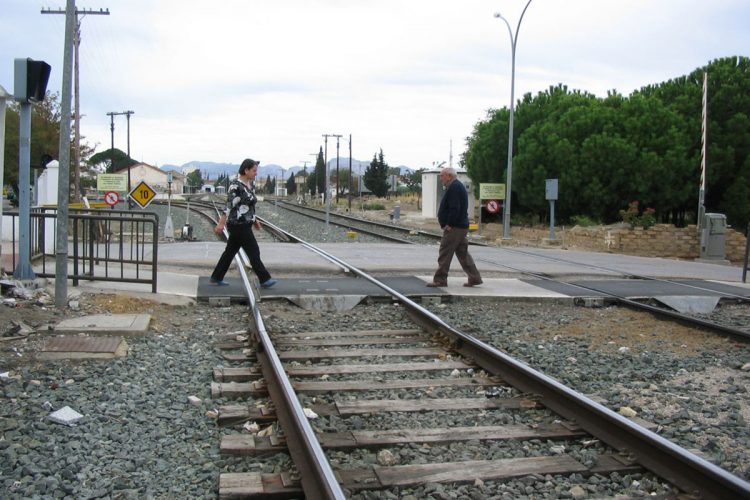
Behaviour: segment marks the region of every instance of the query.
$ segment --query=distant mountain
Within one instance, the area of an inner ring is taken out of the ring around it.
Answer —
[[[202,177],[211,180],[215,179],[222,175],[227,175],[232,176],[236,174],[240,164],[223,163],[200,161],[191,161],[180,166],[169,164],[162,165],[160,169],[164,171],[175,171],[185,174],[197,169],[201,171]],[[261,164],[258,170],[258,177],[260,178],[284,176],[286,178],[303,170],[303,166],[294,166],[286,169],[277,164]],[[352,171],[354,175],[363,175],[371,161],[363,161],[352,159]],[[349,170],[349,158],[340,157],[338,164],[340,170]],[[336,157],[328,161],[329,172],[335,171],[336,167]],[[406,166],[399,166],[402,175],[413,172],[415,170]],[[311,173],[314,169],[314,165],[307,165],[307,171]]]

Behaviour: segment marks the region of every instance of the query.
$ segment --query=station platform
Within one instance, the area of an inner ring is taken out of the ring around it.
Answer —
[[[554,298],[599,297],[611,294],[631,298],[662,296],[729,297],[734,296],[750,297],[750,285],[742,283],[742,268],[721,263],[676,260],[570,250],[511,247],[471,247],[470,251],[485,282],[477,287],[463,287],[466,280],[457,261],[453,261],[447,287],[427,288],[437,264],[438,245],[324,243],[317,245],[357,268],[380,279],[396,291],[410,297],[451,296],[526,298]],[[270,289],[258,289],[261,299],[288,299],[299,303],[310,297],[389,297],[388,293],[297,244],[261,242],[261,258],[278,283]],[[234,302],[246,301],[239,272],[233,266],[225,278],[230,286],[217,286],[209,282],[209,276],[224,247],[221,242],[177,242],[159,244],[157,294],[207,302],[213,297],[227,297]],[[98,281],[80,282],[79,291],[105,292],[122,291],[150,293],[150,285]],[[672,280],[675,284],[637,278],[650,277]],[[544,278],[566,281],[561,284]]]

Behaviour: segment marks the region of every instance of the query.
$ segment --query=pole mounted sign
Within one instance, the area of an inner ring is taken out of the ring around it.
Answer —
[[[97,191],[101,191],[106,192],[110,191],[125,192],[127,191],[127,176],[123,174],[99,174],[97,177]]]
[[[156,196],[156,191],[143,181],[142,181],[129,193],[129,197],[139,205],[143,210],[147,207]]]
[[[488,199],[503,200],[505,199],[506,192],[506,188],[505,184],[497,183],[480,183],[480,190],[479,195],[480,201]]]

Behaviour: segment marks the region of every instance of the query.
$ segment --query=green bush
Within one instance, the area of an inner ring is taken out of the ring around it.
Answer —
[[[571,224],[583,227],[588,227],[595,226],[599,225],[599,222],[594,220],[590,217],[585,215],[578,215],[571,217]]]
[[[383,204],[379,203],[366,203],[362,205],[362,210],[385,210],[386,208]]]
[[[652,208],[646,208],[641,214],[639,210],[639,203],[637,200],[630,203],[627,210],[620,210],[619,213],[623,221],[631,226],[631,228],[640,227],[647,229],[651,227],[656,223],[655,210]]]

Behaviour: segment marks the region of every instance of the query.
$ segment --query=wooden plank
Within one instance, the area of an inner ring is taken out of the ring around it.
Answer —
[[[410,486],[432,482],[466,482],[478,479],[485,480],[501,480],[530,475],[563,474],[581,473],[589,471],[587,467],[569,456],[563,455],[550,457],[532,457],[509,459],[485,460],[478,460],[459,462],[409,465],[373,468],[383,487],[402,486]]]
[[[534,428],[526,425],[486,426],[427,429],[408,429],[365,431],[353,431],[317,433],[317,438],[324,449],[350,449],[364,447],[370,448],[419,443],[445,443],[476,440],[571,439],[587,435],[582,430],[570,422],[567,426],[556,424],[543,425]],[[272,438],[246,434],[222,435],[220,453],[228,455],[252,455],[270,452],[280,452],[286,450],[285,438],[276,435],[272,443]],[[603,467],[609,464],[603,463]]]
[[[227,426],[245,422],[249,420],[266,423],[276,421],[276,415],[274,410],[257,408],[253,406],[245,405],[224,405],[219,408],[219,414],[216,422],[221,426]]]
[[[256,365],[252,367],[215,367],[213,370],[213,379],[218,382],[245,382],[262,378],[262,374]]]
[[[298,350],[282,351],[278,353],[281,360],[289,361],[293,360],[304,361],[311,359],[344,358],[349,357],[384,357],[388,356],[417,357],[421,356],[436,357],[441,355],[445,355],[446,351],[441,348],[413,348],[409,349],[350,349],[310,350]]]
[[[297,366],[287,365],[285,369],[288,376],[296,377],[329,375],[369,373],[376,372],[381,373],[385,372],[414,371],[430,371],[453,370],[453,369],[464,370],[471,368],[478,370],[477,366],[468,364],[463,361],[445,361],[437,360],[437,361],[405,363],[352,364],[344,365],[325,365]]]
[[[319,433],[318,437],[321,445],[327,448],[344,448],[386,446],[416,443],[444,443],[477,440],[513,440],[536,439],[561,439],[576,438],[587,434],[581,430],[572,430],[560,424],[550,424],[534,428],[524,425],[484,426],[425,429],[409,429],[366,431],[351,431],[339,433]]]
[[[246,348],[250,347],[248,341],[244,341],[228,340],[229,341],[217,342],[215,345],[215,347],[221,350],[234,350]]]
[[[222,398],[239,398],[251,396],[254,397],[260,397],[268,395],[267,387],[265,383],[259,380],[251,382],[225,382],[223,383],[211,382],[211,396],[213,399]]]
[[[500,385],[498,381],[485,378],[463,378],[443,378],[400,380],[365,381],[358,380],[354,381],[314,382],[292,382],[295,392],[309,394],[322,394],[334,392],[352,392],[382,390],[415,389],[437,387],[490,387]]]
[[[421,337],[395,338],[374,338],[356,339],[348,338],[329,339],[289,340],[275,340],[274,344],[281,347],[292,346],[304,346],[313,347],[336,346],[359,345],[388,345],[399,344],[434,343],[432,339],[428,337],[423,336]]]
[[[364,381],[359,380],[351,381],[293,382],[292,386],[297,393],[312,394],[320,394],[344,392],[355,392],[379,390],[416,389],[422,388],[445,387],[494,387],[503,383],[492,379],[472,377],[474,378],[437,378],[402,380]],[[223,397],[228,398],[255,397],[267,395],[267,386],[263,380],[248,382],[211,382],[211,394],[214,399]]]
[[[250,455],[272,451],[281,451],[286,450],[286,446],[279,444],[274,446],[268,437],[262,437],[250,434],[233,434],[231,435],[223,435],[220,444],[220,453],[227,455],[237,455],[241,456]]]
[[[355,491],[393,487],[407,487],[425,484],[430,482],[451,483],[468,483],[476,481],[505,480],[532,475],[562,474],[567,475],[576,473],[588,476],[599,471],[596,465],[590,469],[568,455],[547,457],[530,457],[524,458],[409,465],[363,469],[335,470],[335,475],[342,487]],[[608,465],[604,472],[628,473],[643,470],[636,466],[621,463],[615,456],[602,455],[599,461]],[[262,474],[262,481],[271,485],[281,484],[286,490],[292,491],[300,485],[297,480],[287,481],[285,487],[281,480],[282,474]],[[253,490],[253,496],[245,496],[241,498],[279,498],[270,496],[273,492],[272,486],[264,485],[266,497],[261,497]],[[234,474],[233,483],[239,492],[244,474]],[[239,496],[223,496],[222,479],[226,474],[221,474],[220,479],[220,498],[240,498]],[[251,478],[247,481],[251,487],[257,488],[258,479]],[[302,492],[297,490],[298,496]]]
[[[285,486],[282,480],[282,474],[264,474],[252,472],[253,473],[222,473],[219,477],[219,497],[221,500],[248,499],[256,498],[261,499],[270,499],[274,500],[278,499],[299,498],[302,493],[301,487],[298,482],[291,485]]]
[[[235,362],[257,361],[256,355],[254,352],[245,354],[241,353],[231,352],[222,352],[222,358],[228,361]]]
[[[354,337],[365,337],[369,336],[376,337],[386,336],[393,337],[398,336],[403,337],[424,335],[424,331],[417,329],[406,329],[402,330],[367,330],[340,332],[295,332],[278,335],[273,335],[274,339],[282,339],[285,337],[305,339],[321,338]]]
[[[320,416],[327,416],[331,415],[344,416],[370,413],[375,414],[386,412],[407,412],[494,409],[506,409],[537,408],[541,407],[538,402],[523,398],[455,398],[451,399],[384,400],[373,400],[342,402],[334,404],[319,404],[311,405],[311,409]],[[265,422],[275,420],[275,412],[269,409],[262,412],[257,408],[246,405],[228,405],[220,407],[218,421],[219,425],[225,426],[252,420]]]
[[[337,402],[336,405],[339,415],[349,415],[369,413],[399,412],[443,411],[475,409],[494,409],[501,408],[505,409],[536,408],[541,406],[536,402],[528,399],[516,398],[453,398],[451,399],[426,399],[404,400],[373,400],[342,402]]]

